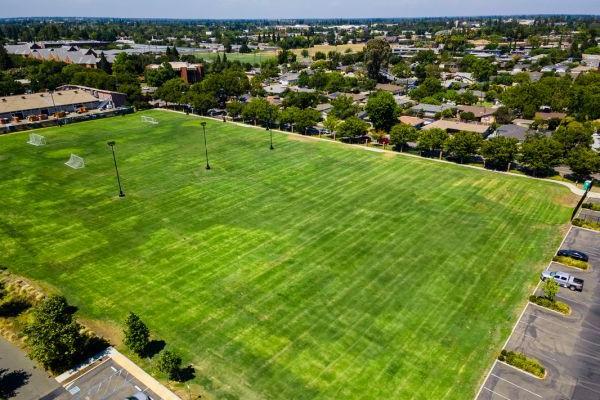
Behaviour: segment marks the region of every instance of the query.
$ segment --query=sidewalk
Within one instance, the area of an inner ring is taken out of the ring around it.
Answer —
[[[408,153],[402,153],[390,150],[377,149],[377,152],[417,158],[434,162],[450,164],[456,166],[474,169],[491,173],[497,173],[521,178],[530,179],[548,182],[561,185],[566,187],[573,193],[579,196],[583,196],[584,190],[577,188],[573,183],[544,178],[536,178],[531,176],[509,172],[489,170],[479,166],[462,164],[458,164],[450,161],[431,158],[426,158],[416,155]],[[303,135],[296,133],[272,129],[272,131],[288,135],[300,137],[311,140],[320,141],[358,148],[369,151],[374,151],[375,148],[361,145],[345,143],[338,141],[334,141],[330,139]],[[210,119],[215,121],[222,122],[221,118],[202,116],[194,114],[186,114],[185,112],[161,108],[155,109],[156,110],[171,112],[200,118]],[[248,128],[254,128],[263,130],[264,128],[260,126],[256,126],[228,120],[226,123]],[[587,198],[596,198],[600,199],[600,193],[590,191]]]

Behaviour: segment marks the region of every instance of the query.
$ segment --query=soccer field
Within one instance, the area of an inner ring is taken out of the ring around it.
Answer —
[[[408,157],[390,155],[275,133],[273,151],[269,151],[269,136],[264,130],[208,120],[207,133],[211,171],[204,170],[204,142],[198,118],[158,111],[143,113],[161,120],[158,126],[143,124],[138,114],[35,131],[47,137],[47,146],[27,146],[28,133],[0,136],[0,264],[61,291],[83,316],[110,332],[118,330],[128,311],[137,312],[155,334],[197,368],[193,384],[203,387],[205,398],[244,399],[471,399],[509,332],[539,272],[552,256],[571,213],[566,204],[570,192],[558,185]],[[108,140],[114,140],[126,197],[119,199]],[[72,152],[85,158],[86,168],[75,170],[64,165]]]

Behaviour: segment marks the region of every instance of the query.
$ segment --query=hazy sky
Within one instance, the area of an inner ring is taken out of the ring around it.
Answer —
[[[263,18],[382,17],[443,16],[505,14],[552,14],[559,13],[582,14],[600,14],[600,0],[209,0],[21,0],[0,0],[0,17],[35,16],[93,16],[195,18]]]

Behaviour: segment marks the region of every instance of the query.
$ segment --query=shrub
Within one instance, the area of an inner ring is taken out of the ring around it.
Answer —
[[[524,354],[512,351],[502,350],[501,354],[499,355],[498,360],[502,361],[517,368],[521,369],[534,375],[543,379],[545,375],[545,369],[538,360],[526,357]]]
[[[170,380],[178,380],[181,367],[182,360],[180,356],[173,352],[168,350],[164,350],[160,352],[157,362],[157,367],[159,371],[168,375]]]
[[[573,225],[586,228],[600,231],[600,223],[596,222],[588,221],[582,219],[576,218],[572,221]]]
[[[569,305],[565,303],[557,301],[552,301],[545,297],[533,295],[529,297],[529,301],[540,306],[556,311],[566,315],[570,314],[571,310]]]
[[[589,209],[596,211],[600,211],[600,203],[584,203],[582,206],[582,208]]]
[[[559,286],[557,282],[552,279],[550,279],[545,281],[542,287],[546,299],[547,299],[554,303],[556,295],[557,294],[559,290]]]
[[[563,256],[554,256],[553,261],[567,265],[576,268],[584,270],[588,270],[588,263],[583,261],[572,259],[574,258]]]

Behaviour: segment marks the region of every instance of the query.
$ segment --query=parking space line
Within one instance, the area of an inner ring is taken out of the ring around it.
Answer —
[[[562,327],[565,331],[565,335],[588,343],[595,346],[600,346],[600,343],[595,342],[581,337],[570,331],[571,328],[560,323],[555,322],[549,319],[545,319],[545,318],[534,315],[535,317],[545,321],[552,322]],[[548,327],[541,327],[536,325],[535,328],[545,333],[547,332],[546,329],[552,329]],[[585,328],[595,332],[599,332],[594,329],[590,328]],[[528,323],[528,327],[531,323]],[[528,315],[533,315],[532,313]]]
[[[502,397],[502,398],[507,400],[511,400],[511,399],[507,397],[502,395],[502,394],[496,392],[484,386],[482,388],[498,396]]]
[[[492,373],[491,375],[514,386],[531,394],[540,398],[542,398],[542,396],[527,389],[512,382],[498,376]]]

